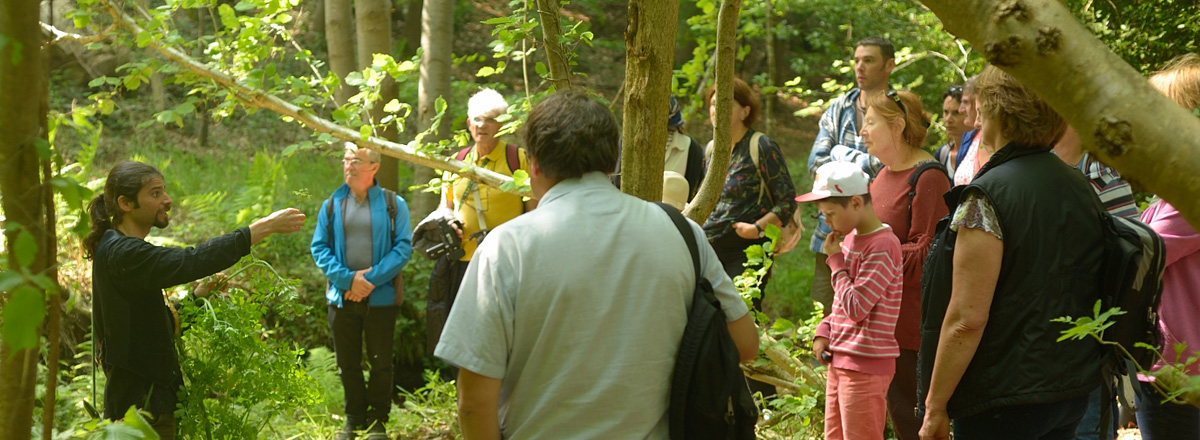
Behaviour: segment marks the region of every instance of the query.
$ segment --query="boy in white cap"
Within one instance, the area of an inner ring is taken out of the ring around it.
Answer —
[[[824,243],[824,251],[828,256],[834,293],[831,309],[819,325],[813,343],[813,350],[828,369],[825,427],[826,439],[882,439],[886,421],[886,394],[894,372],[899,350],[894,335],[901,302],[903,273],[900,243],[888,225],[881,223],[874,212],[868,188],[870,177],[857,165],[845,162],[831,162],[819,167],[812,192],[796,197],[799,202],[814,202],[833,230]]]

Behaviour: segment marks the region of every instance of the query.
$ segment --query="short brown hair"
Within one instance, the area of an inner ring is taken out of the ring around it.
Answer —
[[[743,123],[748,127],[752,126],[757,120],[761,111],[762,105],[757,93],[744,81],[736,77],[733,80],[733,92],[734,100],[740,105],[750,107],[750,111]],[[704,99],[705,105],[709,105],[715,92],[715,85],[709,87],[704,95]]]
[[[847,207],[853,197],[860,197],[863,201],[864,205],[872,204],[872,199],[870,193],[851,196],[834,196],[819,200],[816,202],[827,202],[836,204],[842,207]]]
[[[904,117],[905,125],[901,135],[903,139],[911,148],[922,148],[928,131],[929,116],[924,112],[922,103],[919,97],[908,91],[896,91],[895,95],[903,103],[903,114],[900,107],[890,95],[891,91],[873,93],[868,96],[866,102],[868,108],[872,108],[886,120],[889,125]]]
[[[1048,147],[1054,144],[1065,131],[1066,125],[1059,114],[1036,94],[1007,73],[993,66],[989,66],[980,74],[976,84],[978,106],[980,115],[995,126],[1003,137],[1018,145],[1029,147]],[[1004,146],[992,146],[998,148]]]
[[[1200,55],[1193,53],[1188,53],[1172,60],[1161,70],[1150,77],[1149,81],[1152,86],[1183,107],[1190,110],[1200,107]]]
[[[579,177],[588,172],[596,171],[611,173],[617,166],[619,148],[620,130],[611,111],[583,91],[572,90],[554,93],[533,107],[523,128],[524,134],[523,138],[529,156],[535,159],[541,172],[555,179],[560,180]]]

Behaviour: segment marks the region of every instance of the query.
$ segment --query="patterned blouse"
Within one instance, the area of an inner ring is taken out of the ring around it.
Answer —
[[[782,153],[775,141],[764,135],[759,142],[759,171],[755,170],[749,148],[750,139],[756,131],[750,129],[733,147],[728,168],[726,181],[716,207],[703,226],[710,243],[728,234],[737,235],[731,225],[736,222],[755,222],[768,212],[773,212],[783,221],[790,219],[797,206],[795,199],[796,193]],[[760,176],[767,181],[760,188]],[[706,169],[710,158],[706,158]]]

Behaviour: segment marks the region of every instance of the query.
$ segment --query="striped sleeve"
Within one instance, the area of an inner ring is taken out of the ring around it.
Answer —
[[[855,322],[860,322],[867,318],[878,303],[885,298],[901,276],[900,272],[902,268],[901,262],[893,259],[886,250],[868,250],[862,254],[862,259],[854,278],[849,277],[842,253],[829,256],[829,263],[834,272],[832,276],[835,295],[840,301],[845,316]]]
[[[1139,215],[1130,185],[1124,180],[1116,170],[1094,159],[1089,157],[1084,172],[1107,211],[1113,215],[1131,219],[1137,219]]]

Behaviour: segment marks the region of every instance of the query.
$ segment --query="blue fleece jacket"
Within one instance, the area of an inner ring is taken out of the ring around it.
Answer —
[[[390,242],[389,219],[383,189],[376,185],[368,189],[372,222],[372,268],[364,277],[375,286],[369,297],[369,306],[383,306],[397,303],[393,281],[409,260],[412,252],[411,241],[412,230],[409,221],[409,210],[403,198],[397,196],[397,212],[395,220],[395,239]],[[346,267],[346,250],[341,208],[343,199],[351,195],[349,187],[343,184],[332,195],[333,209],[328,211],[332,219],[327,214],[326,205],[330,203],[329,198],[324,202],[317,216],[317,224],[311,245],[311,252],[315,262],[329,280],[326,296],[328,303],[342,307],[344,292],[350,289],[355,272]],[[329,221],[333,222],[333,237],[329,237]]]

